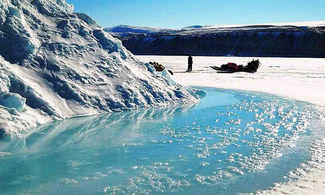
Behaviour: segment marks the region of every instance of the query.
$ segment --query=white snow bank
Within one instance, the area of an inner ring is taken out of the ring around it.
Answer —
[[[141,63],[128,51],[123,47],[121,42],[107,33],[94,21],[88,15],[73,12],[73,6],[68,4],[63,0],[50,1],[46,0],[2,0],[0,6],[0,136],[4,133],[15,135],[21,135],[25,130],[50,121],[83,115],[88,115],[143,107],[162,106],[168,106],[177,104],[198,102],[198,98],[192,90],[172,82],[168,75],[157,74],[149,64]]]

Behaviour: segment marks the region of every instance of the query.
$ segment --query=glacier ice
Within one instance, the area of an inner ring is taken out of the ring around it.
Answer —
[[[23,109],[25,104],[25,98],[22,97],[18,94],[12,93],[14,94],[9,93],[7,94],[1,94],[0,97],[0,105],[4,106],[8,108],[13,108],[20,112],[24,110]]]
[[[130,109],[136,109],[140,107],[167,106],[183,103],[194,103],[198,101],[197,95],[191,89],[182,87],[173,81],[168,74],[157,74],[149,64],[141,62],[122,46],[121,41],[112,37],[90,17],[85,14],[73,12],[73,6],[62,0],[49,1],[45,0],[1,0],[0,9],[0,130],[5,133],[18,136],[28,129],[44,123],[76,116],[97,114],[105,112],[120,111]]]

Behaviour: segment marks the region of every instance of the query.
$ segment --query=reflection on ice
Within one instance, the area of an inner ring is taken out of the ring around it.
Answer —
[[[59,121],[36,128],[27,133],[20,139],[15,139],[2,147],[4,149],[8,147],[16,152],[37,152],[41,150],[48,150],[52,145],[56,145],[55,149],[69,145],[79,143],[87,144],[88,143],[93,145],[94,143],[99,145],[109,140],[111,146],[115,144],[120,145],[124,142],[128,142],[131,138],[137,137],[140,132],[137,132],[144,130],[143,127],[148,126],[157,122],[163,122],[173,115],[182,113],[194,106],[186,106],[170,108],[154,109],[146,109],[104,114],[99,116],[82,117]]]
[[[199,193],[210,194],[221,193],[234,194],[240,192],[250,192],[271,187],[275,183],[286,181],[302,170],[307,172],[309,167],[317,162],[317,154],[321,145],[315,142],[314,124],[324,126],[320,121],[323,114],[312,106],[299,102],[282,99],[264,94],[258,94],[211,89],[206,88],[207,95],[196,107],[130,111],[91,117],[85,117],[53,123],[36,129],[22,138],[3,141],[0,147],[0,189],[7,193],[73,193],[142,194],[157,193],[170,194]]]

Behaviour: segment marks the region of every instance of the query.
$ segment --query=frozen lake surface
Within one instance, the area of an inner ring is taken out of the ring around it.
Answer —
[[[104,194],[214,194],[225,193],[230,194],[254,192],[272,187],[276,183],[280,183],[290,181],[308,173],[311,168],[316,167],[321,161],[324,136],[324,116],[313,105],[265,94],[242,92],[209,88],[202,88],[207,94],[198,105],[191,107],[131,111],[98,116],[77,118],[53,123],[35,129],[21,138],[16,138],[0,141],[0,194]]]

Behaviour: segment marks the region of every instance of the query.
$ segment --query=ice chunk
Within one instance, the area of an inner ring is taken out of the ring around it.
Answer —
[[[170,85],[174,85],[173,86],[177,85],[177,84],[171,77],[170,73],[165,69],[164,69],[161,74],[164,79],[165,77],[166,82]]]
[[[18,135],[26,129],[53,120],[64,119],[76,116],[97,114],[119,110],[127,110],[142,107],[164,106],[188,103],[195,103],[199,100],[191,91],[173,82],[168,73],[158,76],[151,67],[139,61],[128,51],[123,47],[122,42],[105,32],[98,24],[85,14],[76,14],[72,12],[72,7],[63,0],[50,1],[46,0],[1,0],[0,9],[0,94],[2,94],[0,104],[0,122],[7,124],[6,133],[13,135]]]
[[[102,30],[95,30],[94,29],[93,34],[97,39],[99,43],[103,48],[104,49],[108,51],[109,53],[113,52],[117,52],[118,50],[118,48],[116,44],[113,40],[108,33],[106,33]]]
[[[91,17],[86,14],[82,13],[75,13],[78,17],[79,18],[85,22],[89,25],[92,25],[96,27],[100,28],[100,24],[99,26],[96,21],[94,21]]]
[[[23,111],[25,103],[25,98],[22,97],[18,94],[12,93],[8,93],[10,94],[5,94],[0,96],[0,105],[4,106],[8,108],[13,108],[20,112]]]

